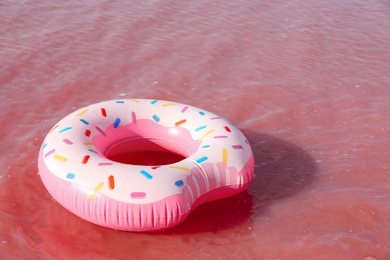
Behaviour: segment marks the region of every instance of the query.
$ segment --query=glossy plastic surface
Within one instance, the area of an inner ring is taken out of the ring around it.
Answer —
[[[67,116],[52,128],[46,137],[40,151],[38,163],[41,178],[49,192],[61,205],[82,218],[99,225],[119,230],[134,231],[145,231],[163,229],[180,224],[195,207],[205,202],[234,195],[244,190],[250,183],[254,170],[254,160],[251,148],[244,135],[230,123],[221,117],[195,107],[169,101],[140,99],[127,99],[102,102],[80,109]]]

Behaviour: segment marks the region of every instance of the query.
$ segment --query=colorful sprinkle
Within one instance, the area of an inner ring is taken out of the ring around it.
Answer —
[[[154,170],[160,168],[162,166],[154,166],[150,168]]]
[[[116,101],[117,104],[124,104],[125,102],[121,100]]]
[[[186,122],[186,119],[182,119],[184,120],[177,121],[175,124],[175,126],[178,126]]]
[[[101,108],[100,110],[103,117],[106,117],[107,115],[105,108]]]
[[[89,122],[84,119],[80,119],[80,121],[86,125],[89,125]]]
[[[88,198],[87,196],[88,200],[92,199],[93,196],[104,186],[104,182],[100,182],[88,196]]]
[[[246,139],[245,142],[246,144],[250,144],[249,143]]]
[[[181,111],[181,113],[184,113],[188,108],[188,106],[187,106],[183,107],[183,109]]]
[[[152,179],[153,177],[153,176],[144,170],[141,170],[140,173],[148,179]]]
[[[215,130],[211,130],[209,131],[199,139],[201,141]]]
[[[180,187],[184,185],[184,182],[181,180],[179,180],[175,182],[175,186]]]
[[[201,148],[209,148],[211,146],[209,145],[203,145],[205,146],[201,146]]]
[[[228,138],[228,136],[222,135],[220,136],[214,136],[213,138],[217,139],[220,138]]]
[[[205,116],[205,112],[201,111],[198,113],[203,116],[204,114]]]
[[[87,150],[96,154],[98,154],[98,152],[96,152],[96,151],[92,149],[89,149]]]
[[[160,100],[154,100],[149,103],[154,104],[158,102]]]
[[[218,116],[216,117],[212,117],[211,120],[221,119],[223,118]]]
[[[135,99],[131,99],[129,100],[136,103],[140,103],[140,101]]]
[[[66,157],[56,154],[55,154],[53,158],[60,161],[65,162],[68,160]]]
[[[88,161],[90,157],[90,155],[86,155],[83,157],[82,164],[86,164]]]
[[[67,172],[66,178],[69,179],[74,179],[76,175],[75,173],[69,172],[68,174]]]
[[[168,103],[166,104],[161,105],[164,107],[177,105],[177,103]]]
[[[80,116],[88,112],[89,110],[88,109],[84,109],[84,110],[80,112],[77,114],[76,115],[76,116]]]
[[[131,198],[136,199],[142,199],[146,198],[146,193],[144,192],[132,192],[130,195]]]
[[[115,129],[116,128],[119,126],[119,125],[121,121],[120,118],[116,118],[113,125]]]
[[[173,166],[169,166],[169,168],[181,170],[189,172],[188,171],[190,170],[186,167],[177,166],[171,165]]]
[[[85,129],[84,135],[88,137],[91,135],[91,131],[87,129],[86,131]]]
[[[202,157],[196,160],[197,163],[201,163],[209,159],[207,158],[209,157],[205,156],[203,157]]]
[[[46,143],[41,147],[43,148],[47,147],[48,143]]]
[[[55,152],[55,149],[53,149],[51,150],[44,155],[44,158],[48,157],[49,155]]]
[[[63,142],[67,144],[67,145],[71,145],[74,143],[68,139],[63,139]]]
[[[96,126],[95,129],[100,132],[103,136],[106,136],[106,133],[100,128]]]
[[[232,148],[235,149],[242,149],[244,148],[240,145],[232,145]]]
[[[224,128],[227,132],[231,132],[231,130],[228,126],[224,126]]]
[[[207,128],[207,125],[202,125],[204,126],[197,127],[195,130],[195,132],[199,131],[203,129]]]
[[[62,129],[57,133],[63,133],[64,132],[72,129],[72,127],[67,127]]]
[[[115,187],[114,177],[115,176],[112,175],[108,176],[108,185],[110,190],[113,190]]]
[[[102,162],[97,164],[99,165],[97,166],[104,166],[113,165],[113,163],[109,162]]]
[[[136,119],[136,114],[133,110],[131,113],[133,123],[136,124],[137,118]]]
[[[224,148],[222,150],[222,163],[226,165],[227,163],[227,150],[228,149]]]
[[[152,117],[156,122],[160,122],[160,118],[156,115],[153,115]]]
[[[93,142],[83,142],[83,144],[89,146],[90,145],[95,146],[95,143]]]

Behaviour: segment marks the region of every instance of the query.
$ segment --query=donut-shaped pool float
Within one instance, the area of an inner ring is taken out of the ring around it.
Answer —
[[[40,176],[49,193],[63,206],[76,215],[90,222],[117,230],[134,231],[148,231],[165,229],[181,223],[193,209],[203,203],[237,194],[247,188],[253,176],[254,170],[254,158],[250,145],[241,131],[220,116],[192,106],[170,101],[142,99],[123,99],[103,102],[91,105],[78,110],[65,117],[54,126],[47,135],[39,152],[38,164]]]

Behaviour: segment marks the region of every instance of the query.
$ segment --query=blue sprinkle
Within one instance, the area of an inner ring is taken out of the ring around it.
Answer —
[[[117,128],[119,125],[121,121],[120,118],[116,118],[113,126],[115,127],[113,128]]]
[[[153,177],[153,176],[144,170],[141,170],[140,173],[148,179],[152,179]]]
[[[202,157],[196,160],[197,163],[201,163],[209,159],[207,158],[209,157],[205,156],[203,157]]]
[[[49,143],[45,143],[42,147],[43,148],[45,148],[48,144]]]
[[[99,153],[91,149],[88,149],[88,151],[98,154]]]
[[[64,132],[72,129],[72,127],[67,127],[63,129],[58,132],[59,133],[63,133]]]
[[[87,125],[89,125],[89,122],[84,119],[80,119],[81,122]]]
[[[179,180],[175,182],[175,185],[178,187],[180,187],[184,185],[184,182],[181,180]]]
[[[154,104],[158,102],[160,100],[155,100],[151,101],[151,104]]]
[[[69,179],[74,179],[76,175],[75,173],[69,172],[68,174],[67,172],[66,178]]]
[[[204,114],[205,116],[205,112],[201,111],[198,113],[203,116]]]
[[[152,117],[156,122],[160,122],[160,118],[156,115],[153,115]]]
[[[196,132],[203,129],[207,127],[207,125],[202,125],[204,126],[201,126],[195,129],[195,133]]]
[[[126,103],[123,101],[120,100],[116,101],[116,103],[121,104]]]
[[[211,146],[209,145],[205,145],[200,148],[209,148]]]
[[[250,143],[246,140],[245,139],[245,143],[249,144]]]

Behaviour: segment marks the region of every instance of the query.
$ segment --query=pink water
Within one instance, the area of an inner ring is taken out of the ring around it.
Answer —
[[[299,0],[227,1],[108,1],[16,1],[0,1],[0,141],[0,259],[358,259],[367,260],[390,258],[390,2],[385,0],[303,1]],[[120,98],[150,98],[171,100],[201,107],[227,118],[246,134],[255,154],[255,178],[246,191],[234,197],[206,204],[194,211],[184,223],[165,232],[143,234],[114,231],[91,224],[67,212],[46,191],[37,172],[37,154],[44,136],[57,121],[74,110],[95,102]]]

